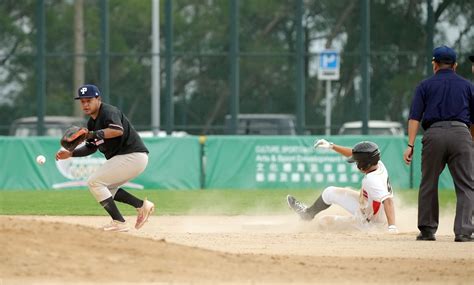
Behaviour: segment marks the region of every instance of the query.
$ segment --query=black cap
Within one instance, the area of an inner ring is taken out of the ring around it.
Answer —
[[[469,57],[470,61],[474,63],[474,55],[470,55]]]
[[[94,85],[88,84],[80,87],[79,86],[78,92],[78,96],[73,99],[77,99],[76,100],[83,98],[95,98],[100,96],[100,94],[99,89]]]

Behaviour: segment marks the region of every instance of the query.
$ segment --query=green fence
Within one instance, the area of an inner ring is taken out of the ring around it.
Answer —
[[[342,156],[330,150],[313,149],[314,137],[292,136],[209,136],[201,146],[198,137],[191,136],[183,138],[146,138],[145,143],[150,151],[148,168],[141,175],[124,186],[134,188],[163,189],[303,189],[313,188],[319,189],[332,185],[359,187],[362,175],[353,164],[348,164]],[[56,189],[85,187],[87,179],[92,172],[106,160],[100,153],[87,157],[55,161],[54,156],[59,148],[58,139],[41,137],[27,138],[0,137],[1,170],[0,175],[0,189]],[[382,153],[382,160],[389,171],[392,185],[397,189],[417,188],[420,182],[421,170],[421,139],[417,139],[412,167],[406,166],[401,157],[406,145],[406,137],[377,136],[370,139],[379,145]],[[369,138],[359,136],[335,136],[326,138],[343,146],[352,146],[358,142]],[[439,187],[443,189],[454,189],[453,182],[446,169],[440,179]],[[36,164],[35,157],[40,154],[47,156],[47,162],[43,165]]]

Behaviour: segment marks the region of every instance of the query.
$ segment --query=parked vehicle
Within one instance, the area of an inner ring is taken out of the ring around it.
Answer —
[[[85,120],[80,117],[56,116],[44,116],[44,135],[58,137],[62,136],[66,129],[73,125],[80,126],[85,126]],[[20,137],[37,136],[37,129],[38,117],[25,117],[15,120],[10,127],[10,135]]]
[[[370,120],[368,123],[368,129],[369,127],[368,134],[371,135],[391,135],[402,136],[405,134],[404,129],[401,123],[397,122],[390,121]],[[347,122],[342,125],[339,131],[339,135],[362,135],[362,121],[354,121],[352,122]]]
[[[153,131],[138,131],[138,135],[143,138],[150,137],[166,137],[169,135],[165,132],[167,131],[160,130],[157,135],[154,135]],[[173,137],[184,137],[190,135],[186,132],[182,131],[172,131],[170,136]]]
[[[238,114],[237,119],[237,135],[296,135],[296,131],[295,116],[290,114]],[[231,126],[231,115],[226,115],[225,120],[226,131],[227,135],[232,133]]]

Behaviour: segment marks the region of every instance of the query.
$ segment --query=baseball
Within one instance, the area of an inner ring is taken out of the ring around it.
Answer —
[[[45,156],[41,155],[38,155],[36,158],[36,162],[41,165],[45,163],[46,161],[46,160]]]

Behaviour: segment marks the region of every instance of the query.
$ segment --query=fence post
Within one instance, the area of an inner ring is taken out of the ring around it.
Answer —
[[[230,123],[230,129],[232,134],[237,134],[237,125],[239,110],[239,42],[239,0],[231,0],[230,4],[230,49],[229,53],[230,61]]]
[[[304,44],[303,13],[304,13],[303,0],[298,0],[296,5],[296,81],[296,97],[297,127],[297,132],[300,136],[304,134],[305,122],[305,77],[304,62],[305,58],[304,49]]]
[[[109,40],[109,9],[108,0],[101,0],[100,5],[101,32],[100,53],[100,67],[101,95],[103,102],[109,102]]]
[[[361,0],[361,7],[360,5],[361,13],[361,56],[361,68],[362,82],[361,80],[362,102],[361,110],[362,116],[362,134],[368,135],[368,122],[370,119],[370,74],[369,70],[370,66],[370,5],[369,0]]]
[[[36,21],[37,21],[36,25],[38,29],[37,32],[37,49],[36,58],[37,62],[36,69],[37,99],[37,135],[41,136],[44,135],[44,129],[45,101],[45,59],[45,13],[44,0],[37,0]]]
[[[166,130],[167,134],[171,134],[173,129],[174,121],[174,105],[172,100],[173,98],[173,58],[173,25],[172,4],[172,0],[166,0],[165,5],[165,44],[166,48],[165,55],[166,59],[165,63],[166,83],[166,102],[165,106],[166,108],[165,112],[166,116]]]

